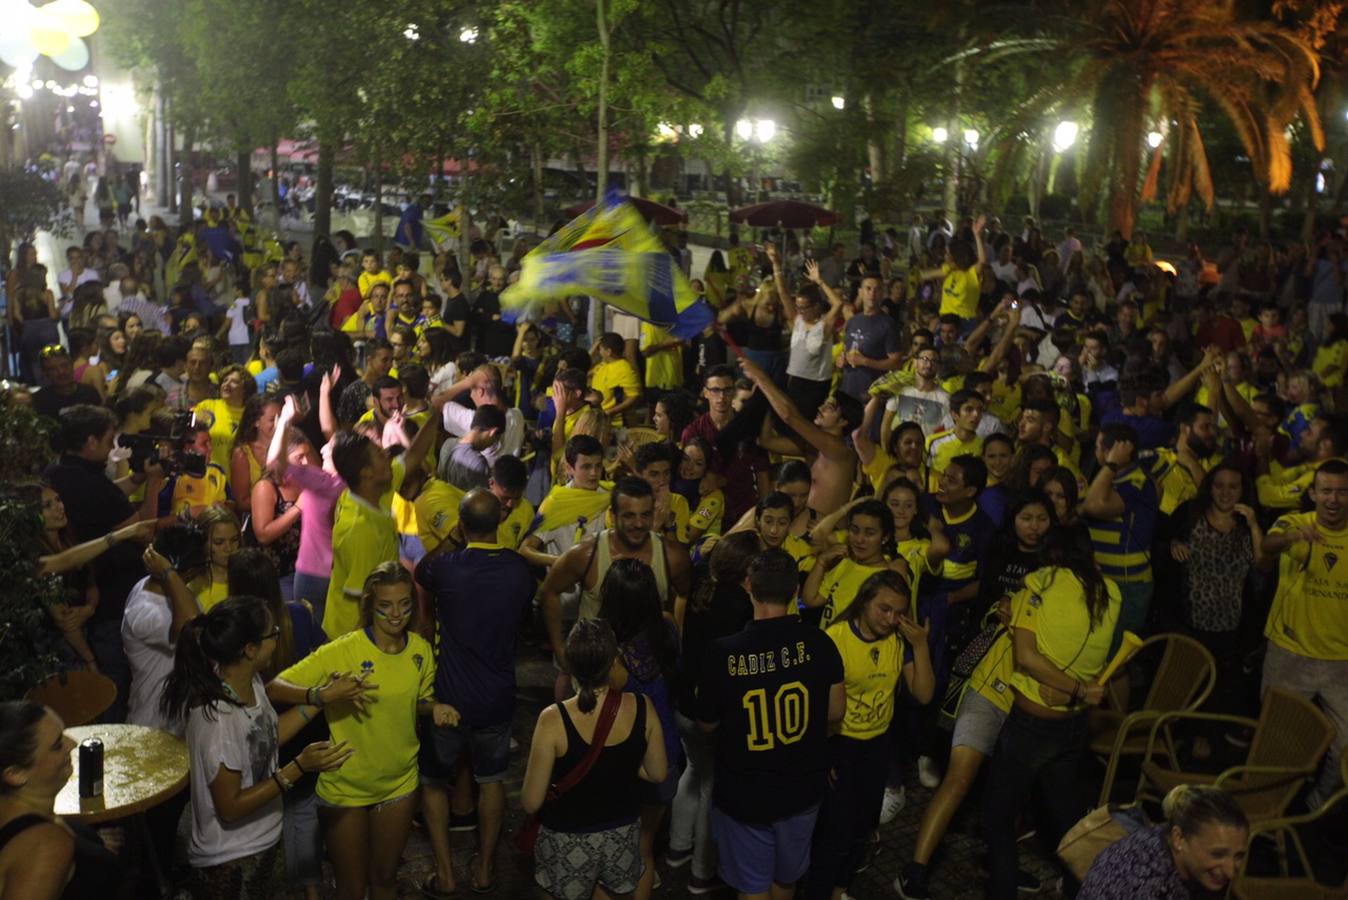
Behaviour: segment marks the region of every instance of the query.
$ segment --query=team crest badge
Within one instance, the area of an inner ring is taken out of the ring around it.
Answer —
[[[1327,552],[1323,554],[1326,565],[1326,569],[1331,572],[1338,560],[1337,554],[1333,552]]]
[[[878,665],[879,662],[880,652],[878,648],[872,648],[870,651],[870,656],[872,663]]]
[[[361,663],[362,678],[363,677],[373,674],[374,668],[374,664],[372,660],[366,660]]]
[[[1038,608],[1042,607],[1042,597],[1037,594],[1031,594],[1028,598],[1028,602],[1031,607]]]
[[[422,667],[423,661],[423,656],[420,654],[413,654],[412,660],[416,668],[420,671]]]

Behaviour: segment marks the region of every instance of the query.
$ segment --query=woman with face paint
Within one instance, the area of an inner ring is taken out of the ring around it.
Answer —
[[[268,685],[268,697],[289,704],[309,703],[324,708],[334,741],[348,743],[354,755],[340,770],[322,773],[317,786],[320,821],[329,855],[334,862],[339,900],[360,900],[367,895],[374,900],[393,900],[397,892],[396,869],[410,830],[417,803],[419,742],[415,725],[418,715],[431,715],[436,725],[454,726],[460,718],[454,707],[432,701],[435,666],[431,644],[411,630],[416,608],[411,575],[396,561],[378,565],[366,580],[361,599],[361,627],[325,645],[286,670]],[[360,684],[344,699],[331,701],[351,678]]]

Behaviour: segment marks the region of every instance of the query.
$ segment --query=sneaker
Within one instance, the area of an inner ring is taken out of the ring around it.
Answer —
[[[941,784],[941,775],[933,759],[927,756],[919,756],[918,764],[919,781],[924,788],[935,789]]]
[[[691,895],[705,895],[715,893],[722,890],[725,886],[718,877],[702,878],[695,876],[691,876],[688,883],[687,892]]]
[[[906,802],[906,788],[902,785],[895,787],[886,787],[882,803],[882,808],[879,821],[882,826],[891,823],[905,806]]]
[[[1022,869],[1018,869],[1016,881],[1017,892],[1026,894],[1039,892],[1042,886],[1041,881],[1030,873]]]
[[[870,868],[881,849],[881,840],[878,828],[872,834],[862,861],[855,869],[856,874],[863,872]]]
[[[903,900],[932,900],[925,872],[925,867],[918,867],[911,864],[893,881],[893,888]]]
[[[676,850],[671,847],[667,853],[665,861],[668,867],[672,869],[677,869],[688,863],[691,859],[692,855],[692,847],[685,850]]]
[[[467,814],[461,815],[451,812],[449,824],[449,831],[454,832],[474,831],[478,826],[478,818],[477,811],[475,810]]]

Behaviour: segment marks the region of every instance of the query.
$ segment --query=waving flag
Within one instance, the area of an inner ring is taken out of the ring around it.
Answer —
[[[460,209],[456,207],[444,215],[434,219],[423,220],[423,226],[436,250],[443,250],[450,241],[459,237],[461,229],[461,218]]]
[[[634,207],[621,196],[611,192],[603,203],[586,210],[523,257],[519,281],[501,294],[502,308],[516,312],[547,300],[560,300],[573,295],[585,294],[666,329],[680,339],[691,339],[715,319],[714,311],[693,293],[689,281]]]

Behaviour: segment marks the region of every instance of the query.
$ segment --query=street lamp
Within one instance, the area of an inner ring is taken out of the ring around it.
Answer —
[[[408,40],[414,42],[418,41],[420,39],[419,28],[415,23],[409,23],[405,28],[402,35]]]
[[[688,126],[688,135],[693,138],[698,138],[704,133],[704,129],[702,125],[697,123],[693,123]]]
[[[977,149],[980,136],[977,130],[971,128],[964,130],[963,135],[965,143],[973,150]]]
[[[1055,128],[1052,141],[1053,149],[1058,153],[1062,153],[1069,149],[1073,146],[1078,135],[1079,129],[1077,123],[1070,121],[1061,121]]]
[[[764,119],[762,120],[756,120],[754,124],[755,135],[760,143],[766,143],[771,141],[775,135],[776,127],[775,122],[770,119]]]
[[[938,126],[932,129],[932,137],[934,142],[938,144],[942,144],[948,139],[948,132],[946,128]]]
[[[833,96],[831,99],[832,106],[839,111],[844,110],[846,104],[845,97],[841,96]]]
[[[1157,131],[1151,131],[1147,136],[1147,143],[1150,148],[1154,150],[1160,146],[1163,140],[1163,135]]]
[[[469,26],[462,29],[459,35],[459,39],[462,43],[473,44],[477,41],[479,35],[478,28]]]
[[[740,139],[748,141],[753,136],[754,128],[753,123],[747,119],[741,119],[736,122],[735,129],[736,134]]]

